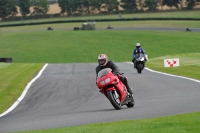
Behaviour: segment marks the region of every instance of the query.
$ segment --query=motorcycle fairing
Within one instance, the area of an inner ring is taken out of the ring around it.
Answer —
[[[98,74],[97,81],[97,85],[99,89],[101,89],[103,94],[107,97],[107,93],[105,92],[112,91],[117,91],[120,97],[120,101],[122,104],[127,96],[127,89],[123,83],[121,82],[117,76],[113,75],[112,70],[109,68],[104,68],[106,69],[102,69]]]

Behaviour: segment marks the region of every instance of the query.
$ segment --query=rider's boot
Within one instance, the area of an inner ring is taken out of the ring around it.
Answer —
[[[132,88],[130,88],[131,92],[130,94],[129,92],[130,96],[129,94],[130,98],[133,98],[133,95]]]
[[[130,95],[130,97],[133,97],[133,92],[131,87],[129,87],[128,83],[127,78],[123,77],[120,78],[122,79],[120,79],[126,87],[128,92]]]
[[[132,88],[129,87],[129,86],[125,86],[127,87],[127,90],[129,94],[130,98],[134,97],[133,96],[133,93]]]

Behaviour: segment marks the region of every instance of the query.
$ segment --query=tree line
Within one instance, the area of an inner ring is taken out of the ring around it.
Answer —
[[[119,0],[68,0],[57,0],[57,2],[61,10],[60,14],[67,14],[68,16],[75,15],[89,14],[106,13],[119,13],[123,8],[123,12],[129,13],[138,12],[144,11],[146,9],[149,11],[157,11],[159,6],[160,7],[165,6],[171,7],[170,8],[174,7],[178,9],[180,8],[183,9],[183,5],[186,5],[186,9],[191,10],[198,4],[200,3],[200,0]],[[20,10],[20,14],[24,17],[28,15],[40,15],[45,14],[47,13],[49,8],[49,4],[48,0],[0,0],[0,17],[2,20],[10,16],[14,16],[18,13],[17,9],[17,5],[18,6]],[[30,11],[30,7],[33,7],[33,12]]]

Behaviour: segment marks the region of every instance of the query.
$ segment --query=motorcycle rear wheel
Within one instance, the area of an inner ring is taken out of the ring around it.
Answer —
[[[107,94],[108,98],[113,106],[116,110],[120,110],[121,108],[121,104],[119,99],[119,95],[117,98],[115,91],[108,91]]]

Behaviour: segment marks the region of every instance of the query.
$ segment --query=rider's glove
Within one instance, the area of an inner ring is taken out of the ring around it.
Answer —
[[[120,75],[120,73],[118,72],[114,72],[112,73],[116,76]]]

